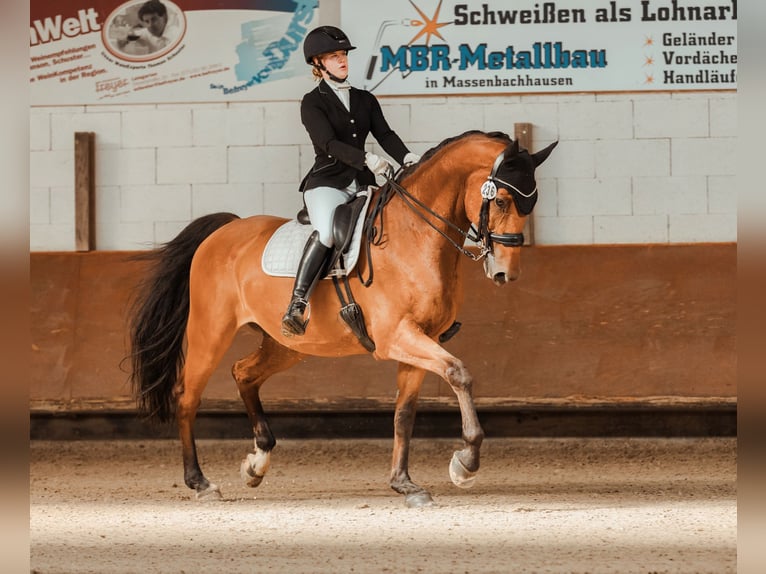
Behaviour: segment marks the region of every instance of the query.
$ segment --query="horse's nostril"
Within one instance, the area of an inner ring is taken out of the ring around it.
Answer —
[[[508,280],[508,279],[505,273],[496,273],[493,277],[493,282],[497,285],[501,285],[505,284]]]

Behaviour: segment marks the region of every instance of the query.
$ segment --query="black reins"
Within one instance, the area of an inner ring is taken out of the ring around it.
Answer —
[[[496,198],[498,183],[527,198],[537,193],[537,188],[528,194],[524,194],[515,186],[497,177],[497,173],[505,158],[505,152],[501,152],[494,162],[490,175],[481,187],[482,203],[480,210],[478,229],[472,223],[467,232],[449,220],[432,210],[396,181],[402,172],[402,168],[393,176],[385,174],[386,182],[381,188],[371,208],[369,216],[364,225],[364,233],[365,251],[369,268],[369,276],[364,280],[360,269],[358,273],[361,283],[368,288],[373,282],[373,269],[371,255],[371,245],[379,246],[383,241],[384,217],[384,207],[394,195],[398,195],[409,209],[441,235],[462,254],[477,262],[492,252],[494,242],[504,246],[517,247],[524,244],[524,233],[514,233],[494,234],[489,229],[489,203]],[[436,219],[458,233],[464,238],[479,244],[479,253],[475,254],[456,242],[432,222]],[[379,228],[374,224],[379,218],[380,222]]]

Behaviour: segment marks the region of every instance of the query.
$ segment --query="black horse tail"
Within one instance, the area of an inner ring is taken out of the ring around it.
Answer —
[[[129,315],[131,382],[134,397],[141,412],[162,422],[170,421],[175,416],[175,393],[178,380],[186,356],[183,345],[189,310],[189,277],[192,258],[202,242],[215,231],[239,217],[230,213],[216,213],[201,217],[193,221],[172,240],[159,248],[146,254],[137,255],[136,259],[150,261],[148,276],[139,284]]]

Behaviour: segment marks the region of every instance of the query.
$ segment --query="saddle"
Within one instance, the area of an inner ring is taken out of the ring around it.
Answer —
[[[357,263],[363,234],[364,216],[372,194],[368,191],[362,191],[350,202],[336,208],[333,223],[333,233],[336,247],[329,258],[328,271],[324,278],[345,275],[352,271]],[[304,207],[296,218],[285,223],[276,230],[265,247],[261,262],[263,271],[268,275],[282,277],[295,277],[305,244],[312,231],[307,213]],[[337,266],[342,257],[342,267]]]
[[[370,191],[366,190],[359,193],[351,201],[336,208],[333,219],[333,234],[335,246],[329,257],[325,267],[327,271],[322,278],[332,278],[341,304],[340,315],[368,352],[375,351],[375,345],[367,333],[361,307],[355,302],[348,280],[348,274],[355,267],[361,246],[365,216],[371,195]],[[313,230],[311,226],[308,214],[304,207],[295,219],[280,226],[267,243],[262,258],[262,267],[265,273],[274,276],[291,277],[295,276],[306,241]],[[345,294],[341,287],[341,283],[345,288]]]

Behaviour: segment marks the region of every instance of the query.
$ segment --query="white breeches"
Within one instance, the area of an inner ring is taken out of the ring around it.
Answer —
[[[304,191],[304,199],[313,228],[318,231],[320,243],[331,248],[334,244],[332,228],[333,217],[336,207],[350,201],[356,195],[358,188],[355,181],[350,186],[344,189],[340,189],[329,187],[319,187]]]

